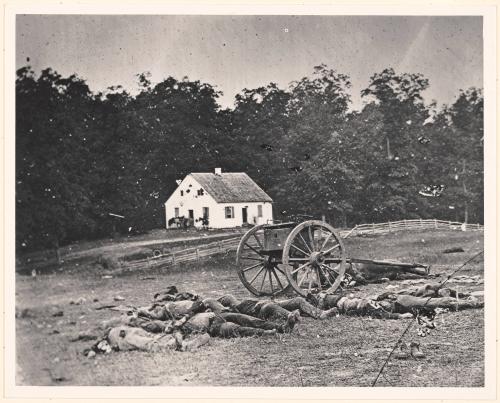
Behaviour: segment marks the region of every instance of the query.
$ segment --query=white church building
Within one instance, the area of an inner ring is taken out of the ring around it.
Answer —
[[[202,227],[204,224],[210,228],[226,228],[267,223],[273,221],[272,200],[246,173],[222,173],[220,168],[216,168],[214,173],[190,173],[179,183],[177,188],[165,203],[166,228],[176,228],[180,217],[184,217],[191,226]]]

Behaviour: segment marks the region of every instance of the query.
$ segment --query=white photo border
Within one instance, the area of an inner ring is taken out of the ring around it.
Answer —
[[[493,5],[461,5],[456,3],[432,2],[427,5],[422,4],[406,5],[400,3],[393,5],[372,3],[368,6],[359,3],[330,5],[296,4],[269,4],[253,5],[192,3],[180,4],[153,3],[149,4],[132,4],[107,1],[103,4],[45,3],[4,4],[4,126],[4,271],[3,275],[4,297],[4,397],[45,399],[64,398],[133,398],[142,399],[157,398],[181,400],[192,399],[223,399],[260,401],[264,399],[289,400],[380,399],[388,400],[415,399],[450,399],[459,400],[496,399],[497,361],[496,338],[497,323],[496,228],[496,149],[496,113],[497,109],[496,70],[497,7]],[[338,387],[295,388],[283,387],[147,387],[19,386],[15,385],[15,234],[15,81],[15,19],[17,14],[111,14],[132,15],[137,14],[232,15],[358,15],[451,16],[466,15],[483,16],[484,90],[484,110],[485,132],[484,142],[485,190],[485,244],[485,386],[475,388],[409,388],[387,387],[368,388]]]

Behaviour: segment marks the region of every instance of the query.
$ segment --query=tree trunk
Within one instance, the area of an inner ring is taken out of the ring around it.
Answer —
[[[466,199],[465,203],[464,212],[464,223],[468,223],[468,204]],[[464,185],[464,189],[465,191],[465,187]]]
[[[393,159],[393,155],[391,153],[390,146],[390,142],[389,137],[386,137],[387,156],[388,160],[392,160]]]
[[[465,180],[465,173],[466,161],[462,159],[462,167],[463,165],[462,174],[462,182],[464,197],[464,204],[465,202],[464,211],[464,223],[468,223],[468,209],[467,190]]]

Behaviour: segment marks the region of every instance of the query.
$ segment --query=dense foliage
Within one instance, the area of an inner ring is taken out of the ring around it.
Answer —
[[[138,74],[138,94],[132,95],[119,87],[110,88],[104,93],[93,93],[84,80],[75,75],[65,78],[49,68],[37,75],[28,67],[18,69],[16,83],[16,244],[22,250],[50,247],[77,240],[162,227],[164,223],[163,204],[176,186],[175,180],[191,172],[212,171],[216,166],[228,171],[245,171],[268,192],[275,202],[276,219],[298,214],[325,217],[336,226],[348,226],[358,223],[421,217],[483,222],[483,98],[481,90],[472,88],[460,92],[455,102],[438,109],[435,104],[425,105],[421,94],[431,84],[420,74],[399,74],[390,68],[372,76],[369,85],[362,93],[365,102],[362,111],[350,111],[349,77],[320,64],[311,74],[282,89],[273,83],[256,89],[244,89],[236,95],[234,109],[221,109],[216,101],[220,94],[210,84],[170,77],[157,84],[151,83],[148,73]]]

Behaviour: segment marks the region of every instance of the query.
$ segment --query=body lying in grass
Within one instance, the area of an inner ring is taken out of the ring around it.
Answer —
[[[346,297],[345,295],[331,294],[320,294],[318,300],[318,308],[323,309],[331,309],[336,306],[340,314],[355,315],[369,315],[375,317],[390,319],[397,319],[409,317],[417,314],[422,310],[447,309],[455,309],[459,310],[477,308],[483,307],[484,303],[468,293],[459,293],[457,298],[457,291],[449,288],[441,288],[440,284],[436,283],[434,284],[425,284],[421,286],[408,288],[395,292],[385,292],[374,297],[364,298]]]
[[[150,306],[131,309],[117,318],[103,322],[101,327],[108,329],[107,336],[95,344],[92,349],[95,352],[108,352],[114,350],[140,350],[151,351],[165,348],[169,349],[186,350],[196,348],[209,341],[206,336],[228,338],[254,336],[267,336],[279,333],[290,333],[302,314],[319,319],[326,319],[337,314],[337,310],[321,310],[300,297],[278,302],[270,301],[249,300],[237,301],[233,296],[223,296],[218,300],[210,298],[204,299],[189,293],[177,293],[177,289],[170,289],[165,293],[155,295],[155,302]],[[239,307],[233,308],[234,303]]]
[[[347,276],[358,285],[361,285],[371,283],[377,283],[389,280],[403,279],[406,278],[425,277],[429,276],[429,268],[421,265],[409,266],[404,263],[398,266],[398,262],[393,261],[391,265],[386,265],[378,263],[351,263],[347,264],[346,271]]]
[[[156,302],[150,306],[130,310],[119,318],[104,322],[101,326],[109,329],[107,336],[92,347],[93,352],[106,352],[114,350],[138,350],[155,351],[162,349],[190,350],[207,343],[211,337],[227,338],[253,336],[267,336],[291,331],[302,315],[318,319],[326,319],[340,314],[353,315],[369,315],[376,318],[393,319],[413,318],[421,309],[450,308],[466,309],[481,307],[483,303],[463,292],[457,302],[455,291],[450,289],[440,289],[438,284],[428,284],[424,286],[411,288],[394,293],[386,293],[370,298],[360,298],[331,294],[320,294],[315,300],[316,306],[301,297],[278,301],[249,299],[239,300],[229,294],[216,299],[211,298],[203,299],[189,293],[156,295]]]

